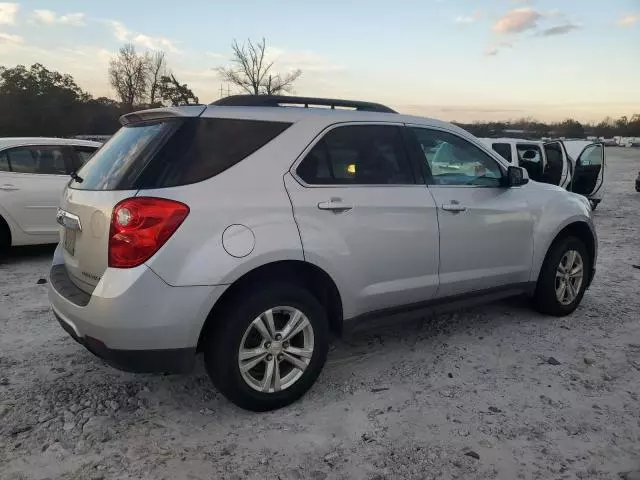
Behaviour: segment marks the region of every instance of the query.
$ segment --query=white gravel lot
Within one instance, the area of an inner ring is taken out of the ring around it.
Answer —
[[[318,383],[302,400],[287,408],[266,414],[249,413],[232,406],[211,387],[202,364],[189,376],[136,375],[115,371],[75,343],[50,316],[45,285],[36,284],[48,271],[52,248],[15,250],[0,266],[0,479],[334,479],[476,478],[481,479],[616,479],[623,472],[640,471],[640,269],[632,267],[640,264],[640,197],[632,185],[640,167],[640,150],[608,149],[607,195],[596,213],[600,239],[598,273],[580,308],[571,316],[559,320],[534,313],[519,299],[361,333],[336,341]],[[557,366],[547,363],[548,356],[559,360]]]

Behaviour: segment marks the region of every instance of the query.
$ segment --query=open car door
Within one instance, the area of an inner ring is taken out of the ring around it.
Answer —
[[[605,158],[605,146],[602,142],[594,143],[581,141],[577,142],[565,142],[566,149],[571,157],[575,159],[575,165],[570,190],[590,198],[602,188],[604,180]]]
[[[561,141],[544,142],[544,147],[546,159],[546,164],[544,168],[543,178],[543,182],[552,184],[567,188],[571,179],[571,175],[572,165],[564,146]]]

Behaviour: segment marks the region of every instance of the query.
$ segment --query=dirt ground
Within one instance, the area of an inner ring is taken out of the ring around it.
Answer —
[[[624,472],[640,472],[640,268],[640,228],[640,197],[632,185],[640,167],[640,150],[608,149],[607,195],[595,214],[601,243],[597,275],[580,308],[570,317],[555,319],[534,313],[518,299],[404,324],[400,327],[387,326],[336,341],[319,381],[300,402],[279,411],[263,414],[248,413],[231,405],[212,388],[200,362],[195,372],[189,376],[133,375],[111,369],[74,342],[54,321],[49,311],[45,286],[37,283],[47,275],[52,248],[17,250],[0,267],[0,479],[15,479],[348,479],[470,478],[487,479],[612,479]],[[640,478],[630,473],[621,478]]]

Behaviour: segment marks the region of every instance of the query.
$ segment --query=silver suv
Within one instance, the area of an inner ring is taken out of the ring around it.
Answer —
[[[243,408],[259,411],[282,407],[301,397],[316,380],[326,360],[330,333],[339,334],[347,324],[402,312],[420,313],[436,306],[529,293],[537,310],[553,315],[567,315],[576,309],[593,277],[598,245],[588,200],[556,186],[529,181],[526,171],[509,163],[464,130],[438,120],[402,115],[380,104],[311,98],[234,96],[211,104],[140,111],[123,116],[121,130],[75,175],[64,192],[58,213],[61,238],[50,273],[50,302],[63,328],[87,349],[118,368],[133,371],[189,372],[197,353],[203,352],[207,370],[215,386],[230,400]]]

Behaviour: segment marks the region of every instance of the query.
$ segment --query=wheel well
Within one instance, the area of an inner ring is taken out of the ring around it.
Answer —
[[[567,236],[572,235],[584,241],[588,251],[592,264],[594,259],[596,251],[595,239],[591,228],[584,222],[576,222],[566,226],[556,237],[556,240]]]
[[[274,279],[291,282],[297,285],[303,285],[310,293],[314,295],[324,308],[328,318],[330,331],[338,336],[342,333],[343,317],[342,301],[337,287],[329,275],[322,269],[312,264],[302,261],[289,260],[271,263],[259,267],[247,273],[234,282],[224,293],[214,306],[209,314],[201,331],[198,343],[198,351],[201,351],[201,344],[208,331],[214,327],[216,314],[221,311],[232,301],[244,292],[257,285],[268,283],[273,283]]]
[[[574,236],[584,241],[593,267],[593,263],[596,248],[594,236],[589,226],[584,222],[575,222],[566,226],[558,233],[549,247],[545,257],[545,262],[552,246],[562,239],[570,236]]]
[[[9,226],[5,219],[0,214],[0,246],[6,241],[6,246],[11,246],[12,240],[11,235],[11,231]]]

